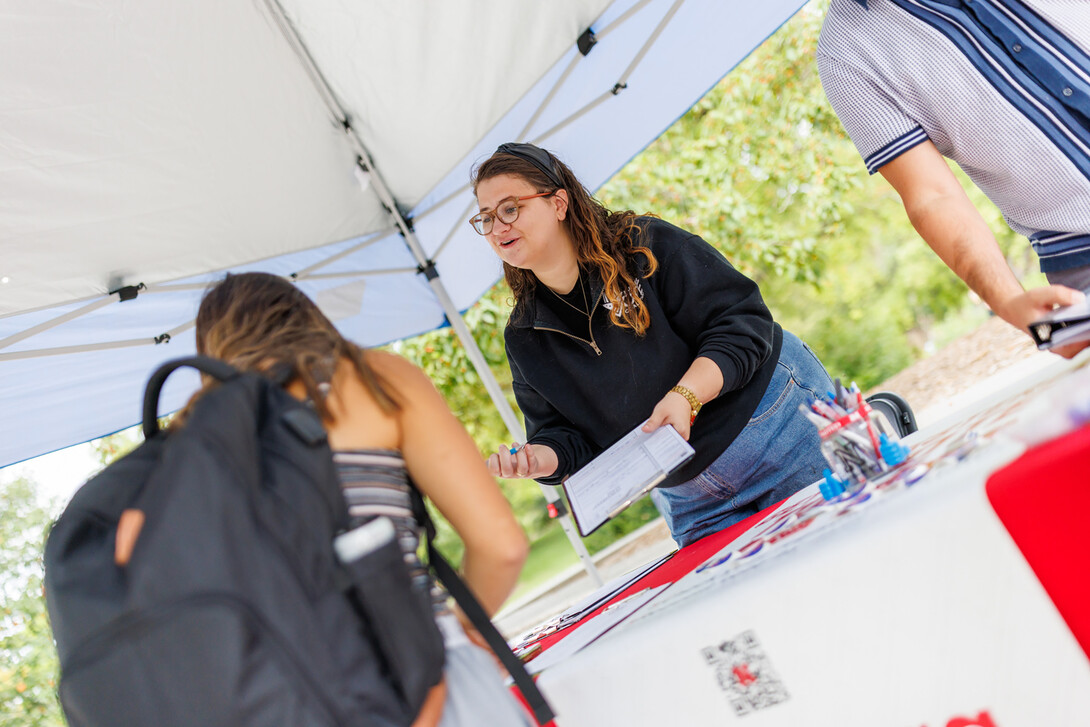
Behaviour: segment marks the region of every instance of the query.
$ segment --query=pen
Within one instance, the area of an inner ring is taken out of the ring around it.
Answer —
[[[833,411],[837,414],[838,417],[846,415],[848,411],[846,407],[840,405],[832,392],[827,392],[826,398],[824,403]]]
[[[848,398],[839,377],[834,380],[835,395],[834,400],[839,406],[846,409],[848,405]]]
[[[804,405],[800,404],[799,409],[802,414],[810,421],[821,430],[828,426],[837,424],[835,421],[831,421],[820,415],[813,412],[805,407]]]
[[[523,662],[527,662],[539,654],[542,650],[542,644],[538,642],[522,648],[514,650],[515,656]]]
[[[842,415],[838,413],[827,403],[823,401],[815,399],[811,405],[815,412],[825,417],[831,422],[837,421]]]
[[[880,444],[873,425],[870,420],[868,408],[862,396],[861,392],[856,394],[858,410],[863,416],[863,420],[866,426],[866,430],[872,442],[876,454],[880,452]]]

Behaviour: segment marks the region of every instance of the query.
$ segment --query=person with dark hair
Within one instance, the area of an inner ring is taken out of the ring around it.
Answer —
[[[413,515],[410,488],[416,487],[433,502],[464,542],[463,578],[490,616],[510,594],[527,553],[527,542],[508,504],[480,459],[478,449],[421,370],[394,354],[364,350],[345,339],[311,300],[286,279],[263,273],[229,275],[205,293],[196,321],[197,351],[249,372],[291,371],[286,389],[297,398],[311,402],[325,426],[354,527],[381,515],[391,518],[417,587],[431,590],[437,619],[447,647],[443,681],[433,689],[414,725],[526,725],[526,718],[502,683],[491,655],[470,642],[480,636],[469,627],[465,631],[417,556],[422,530]]]
[[[669,423],[694,447],[696,455],[651,492],[677,543],[684,546],[773,504],[819,479],[826,465],[816,428],[798,410],[833,387],[827,372],[807,345],[775,323],[756,285],[702,239],[657,218],[605,209],[554,154],[530,144],[504,144],[475,170],[472,181],[480,211],[469,221],[499,255],[515,304],[504,334],[515,395],[526,421],[528,441],[488,456],[489,471],[501,477],[529,477],[554,486],[641,423],[647,432]]]

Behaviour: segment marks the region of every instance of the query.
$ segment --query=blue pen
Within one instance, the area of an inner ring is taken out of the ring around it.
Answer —
[[[840,417],[847,413],[846,408],[840,404],[836,395],[832,392],[826,392],[826,402],[830,407],[832,409],[837,412]]]

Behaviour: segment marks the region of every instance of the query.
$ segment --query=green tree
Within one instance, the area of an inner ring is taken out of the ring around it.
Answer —
[[[56,696],[58,665],[43,596],[42,546],[55,508],[38,500],[33,483],[23,477],[0,485],[0,499],[4,504],[4,517],[0,522],[0,596],[2,603],[0,614],[0,727],[53,727],[65,724]]]
[[[925,351],[934,325],[972,305],[965,287],[919,238],[908,221],[896,193],[879,177],[870,178],[825,96],[813,59],[827,0],[809,3],[597,193],[607,205],[651,212],[695,232],[720,249],[734,265],[758,282],[777,320],[808,342],[820,355],[830,372],[870,387],[904,368]],[[994,207],[958,172],[971,197],[989,222],[1017,272],[1024,273],[1032,263],[1027,242],[1008,229]]]
[[[126,455],[136,448],[143,440],[141,425],[135,425],[93,441],[91,445],[99,462],[103,467]],[[172,415],[160,418],[160,427],[166,428]]]

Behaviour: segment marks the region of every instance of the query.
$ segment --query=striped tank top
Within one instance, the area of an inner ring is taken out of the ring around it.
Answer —
[[[384,449],[334,450],[333,458],[349,511],[351,527],[357,527],[376,517],[385,516],[393,522],[398,541],[415,586],[430,591],[437,615],[450,612],[445,591],[431,578],[419,555],[423,527],[414,518],[412,503],[413,486],[409,480],[404,460],[399,451]]]

